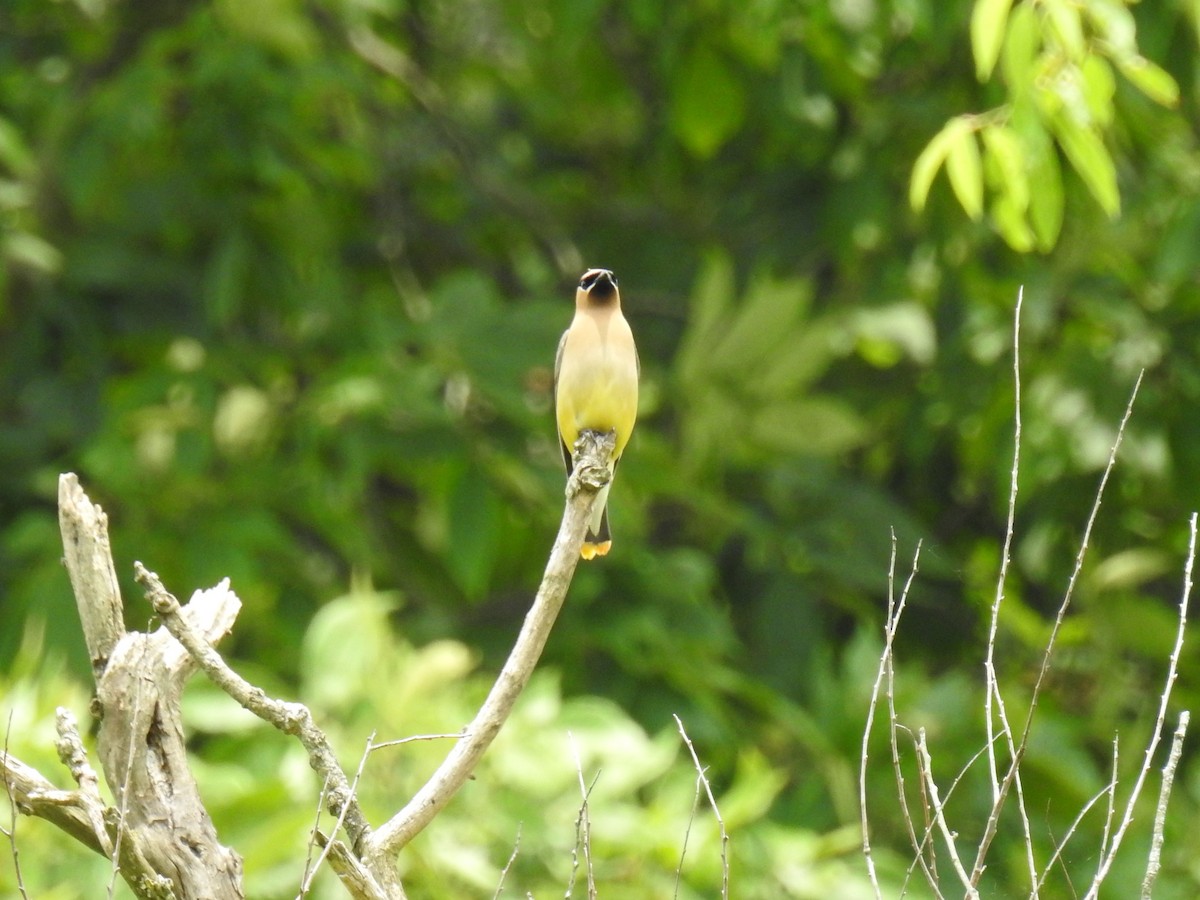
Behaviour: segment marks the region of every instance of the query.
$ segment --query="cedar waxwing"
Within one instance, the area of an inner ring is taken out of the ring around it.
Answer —
[[[554,389],[557,424],[568,478],[573,470],[572,451],[581,431],[615,432],[615,447],[609,468],[612,473],[629,439],[636,420],[640,366],[631,330],[621,311],[617,281],[612,272],[605,269],[589,269],[582,278],[576,293],[576,311],[573,321],[560,340],[556,356]],[[612,544],[606,508],[611,481],[599,493],[581,552],[584,560],[607,554]]]

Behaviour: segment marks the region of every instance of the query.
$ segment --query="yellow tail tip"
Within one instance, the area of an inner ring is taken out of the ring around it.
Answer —
[[[590,560],[598,556],[606,556],[611,548],[612,542],[610,540],[602,542],[592,543],[586,542],[581,545],[581,557],[586,560]]]

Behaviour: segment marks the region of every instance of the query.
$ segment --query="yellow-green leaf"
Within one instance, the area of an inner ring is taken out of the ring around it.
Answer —
[[[911,178],[909,198],[911,206],[918,212],[922,210],[927,199],[930,188],[939,168],[941,167],[955,142],[970,131],[970,126],[966,119],[960,116],[950,120],[930,141],[915,160]]]
[[[1040,250],[1046,252],[1053,248],[1061,229],[1064,211],[1064,202],[1061,169],[1056,151],[1048,136],[1038,126],[1035,130],[1032,126],[1023,133],[1025,149],[1031,154],[1029,218]]]
[[[1034,248],[1035,236],[1030,226],[1025,210],[1017,208],[1010,194],[1001,192],[993,203],[991,209],[991,216],[996,229],[1008,245],[1017,252],[1024,253]]]
[[[1170,107],[1177,106],[1179,99],[1179,87],[1174,78],[1162,68],[1139,55],[1119,63],[1122,74],[1142,93],[1159,104]]]
[[[1121,209],[1114,162],[1098,133],[1093,129],[1080,124],[1068,115],[1059,115],[1054,119],[1052,126],[1059,144],[1073,167],[1086,184],[1091,194],[1110,217],[1115,216]]]
[[[1042,36],[1040,25],[1031,3],[1021,3],[1011,13],[1003,47],[1002,70],[1005,81],[1010,85],[1014,94],[1021,94],[1031,86],[1037,75],[1038,67],[1036,60]]]
[[[985,81],[991,74],[998,59],[1005,35],[1005,28],[1013,0],[976,0],[973,8],[970,28],[973,53],[975,58],[977,79]]]
[[[1044,0],[1041,4],[1047,15],[1048,28],[1046,32],[1049,39],[1058,46],[1068,59],[1077,62],[1083,59],[1087,52],[1087,48],[1079,4],[1073,0]]]
[[[972,220],[979,220],[983,211],[983,177],[981,157],[976,135],[973,129],[968,128],[960,132],[950,147],[946,162],[947,174],[955,194],[963,208]]]
[[[1114,115],[1113,102],[1116,84],[1110,63],[1102,57],[1091,55],[1084,60],[1081,68],[1084,97],[1091,118],[1101,129],[1111,124]]]
[[[997,191],[1008,197],[1013,208],[1023,216],[1029,202],[1029,170],[1025,152],[1016,133],[1007,125],[995,123],[984,128],[981,133],[987,156],[998,174]]]

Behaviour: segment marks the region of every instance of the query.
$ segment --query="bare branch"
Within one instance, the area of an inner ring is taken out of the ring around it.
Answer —
[[[729,894],[729,867],[728,850],[729,838],[721,815],[709,782],[706,776],[706,769],[701,763],[692,741],[685,731],[682,721],[678,715],[673,715],[682,738],[688,749],[692,758],[699,780],[703,787],[718,826],[721,842],[722,880],[721,898],[728,900]]]
[[[38,771],[5,751],[0,757],[0,768],[7,793],[14,808],[24,814],[36,816],[51,823],[100,855],[108,857],[109,851],[94,830],[92,814],[87,805],[86,797],[80,791],[61,791]]]
[[[873,686],[864,728],[860,758],[859,785],[860,812],[864,855],[867,863],[868,872],[877,900],[881,900],[882,896],[870,844],[870,832],[867,802],[867,776],[869,752],[869,741],[885,674],[889,676],[889,695],[891,715],[890,725],[894,736],[895,727],[894,702],[892,698],[890,677],[892,670],[894,638],[907,598],[909,588],[917,572],[921,544],[918,542],[909,576],[897,606],[894,592],[897,545],[894,528],[891,533],[891,549],[888,574],[888,608],[885,626],[885,644]],[[903,777],[899,767],[899,761],[897,753],[894,759],[898,783],[903,797]],[[915,832],[909,817],[908,825],[915,844]]]
[[[917,747],[921,777],[927,786],[935,819],[948,849],[952,863],[966,892],[966,896],[972,900],[978,900],[979,894],[964,867],[957,851],[956,842],[957,835],[950,829],[944,813],[944,805],[940,799],[936,782],[933,774],[931,757],[927,746],[925,730],[921,728],[918,733]]]
[[[1109,478],[1114,468],[1125,430],[1131,417],[1144,372],[1144,369],[1136,380],[1119,426],[1088,517],[1076,556],[1076,560],[1043,653],[1040,669],[1033,688],[1020,739],[1012,750],[1012,757],[989,816],[978,849],[972,872],[972,883],[977,884],[983,873],[987,854],[996,835],[1000,816],[1009,790],[1015,782],[1019,787],[1020,770],[1041,691],[1048,673],[1059,633],[1068,610],[1083,567],[1093,530]],[[1022,802],[1021,812],[1023,824],[1028,835],[1027,816]]]
[[[299,897],[303,897],[311,887],[311,883],[322,863],[330,853],[333,841],[323,846],[322,851],[311,868],[306,870],[305,876],[301,886]],[[371,752],[375,731],[368,738],[357,769],[350,787],[351,798],[356,798],[357,790],[367,759]],[[331,835],[334,839],[342,827],[348,811],[351,807],[351,803],[341,804],[341,809],[331,831]]]
[[[590,785],[586,784],[578,751],[573,735],[568,732],[576,767],[581,796],[581,803],[575,824],[576,834],[575,844],[572,850],[572,873],[565,896],[569,897],[573,894],[574,884],[577,876],[580,848],[584,859],[587,884],[588,900],[596,900],[597,894],[591,851],[590,811],[589,806],[590,795],[601,775],[598,770]]]
[[[365,854],[368,859],[396,854],[440,812],[465,782],[508,717],[531,675],[563,604],[578,561],[587,521],[598,492],[612,478],[608,466],[615,435],[584,431],[575,446],[575,470],[568,481],[566,509],[540,587],[511,652],[481,708],[439,768],[408,804],[366,840]]]
[[[25,900],[29,899],[24,885],[16,837],[17,806],[14,794],[9,782],[7,764],[4,770],[4,783],[10,807],[10,825],[8,829],[0,828],[0,833],[4,834],[9,841],[15,876],[20,895]],[[11,733],[13,711],[10,709],[7,721],[4,742],[4,759],[6,764],[9,757],[9,741]]]
[[[1142,900],[1150,900],[1154,883],[1157,877],[1161,863],[1161,852],[1164,836],[1166,812],[1175,774],[1181,755],[1183,743],[1190,720],[1190,713],[1185,710],[1180,714],[1178,726],[1174,734],[1167,764],[1164,769],[1152,835],[1152,843],[1142,890]]]
[[[1134,808],[1145,782],[1166,721],[1168,703],[1177,674],[1178,664],[1185,636],[1188,609],[1193,581],[1193,571],[1197,540],[1197,514],[1193,513],[1189,522],[1189,539],[1188,554],[1184,568],[1184,582],[1181,595],[1176,637],[1170,658],[1164,688],[1160,695],[1160,704],[1153,733],[1146,748],[1142,766],[1128,799],[1122,820],[1113,835],[1111,844],[1099,867],[1084,900],[1093,900],[1098,894],[1099,888],[1114,860],[1125,833],[1134,816]]]
[[[1055,847],[1041,874],[1033,884],[1030,894],[1030,900],[1036,900],[1046,881],[1052,868],[1061,858],[1067,844],[1086,815],[1101,798],[1107,796],[1110,804],[1115,793],[1117,783],[1115,773],[1113,779],[1103,788],[1089,799],[1078,813],[1061,840],[1055,841]]]
[[[100,506],[91,503],[73,473],[64,473],[59,480],[59,518],[64,547],[64,559],[71,581],[95,678],[98,682],[116,645],[125,633],[120,592],[111,553],[106,516]]]
[[[503,890],[505,881],[510,871],[516,860],[519,853],[521,833],[521,826],[519,823],[512,851],[507,861],[500,874],[496,890],[493,896],[493,900],[498,900]]]
[[[268,697],[264,691],[248,682],[230,668],[211,644],[190,626],[177,599],[167,591],[156,574],[148,570],[139,562],[135,562],[135,576],[168,631],[180,643],[214,683],[246,709],[284,733],[297,737],[308,753],[310,766],[330,784],[329,801],[331,812],[340,816],[345,806],[345,824],[353,845],[358,847],[371,830],[355,798],[348,779],[338,763],[327,737],[316,724],[310,711],[301,703],[281,701]],[[231,593],[226,580],[212,590]]]

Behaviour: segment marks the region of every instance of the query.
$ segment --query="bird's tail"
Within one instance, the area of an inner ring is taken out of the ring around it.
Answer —
[[[586,560],[590,560],[598,556],[605,556],[611,548],[612,543],[607,510],[607,501],[611,481],[598,492],[593,512],[584,541],[581,547],[581,557]]]

